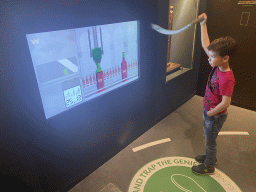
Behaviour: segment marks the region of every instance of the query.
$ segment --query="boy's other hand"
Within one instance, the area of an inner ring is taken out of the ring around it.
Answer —
[[[200,21],[200,25],[204,25],[206,23],[207,19],[207,15],[204,13],[200,15],[199,14],[198,18],[204,18],[204,19],[201,23]]]

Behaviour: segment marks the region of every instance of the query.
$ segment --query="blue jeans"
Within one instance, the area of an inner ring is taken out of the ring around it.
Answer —
[[[206,152],[206,158],[204,162],[206,166],[213,167],[214,167],[216,160],[217,148],[216,139],[223,125],[227,118],[228,113],[226,112],[220,115],[215,115],[211,117],[207,116],[207,112],[204,106],[203,124],[204,128],[204,133]]]

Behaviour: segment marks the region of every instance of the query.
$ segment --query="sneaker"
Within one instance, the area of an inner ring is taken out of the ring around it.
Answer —
[[[204,163],[205,159],[206,159],[206,155],[198,155],[200,156],[196,156],[195,159],[196,161],[200,163]],[[216,160],[215,165],[217,165],[217,157]]]

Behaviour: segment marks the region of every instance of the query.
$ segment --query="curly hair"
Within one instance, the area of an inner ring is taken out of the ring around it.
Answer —
[[[210,43],[211,44],[207,47],[209,51],[211,51],[216,52],[219,56],[224,57],[228,55],[230,58],[231,61],[236,54],[237,54],[238,46],[236,40],[230,37],[221,37],[217,39],[216,39]]]

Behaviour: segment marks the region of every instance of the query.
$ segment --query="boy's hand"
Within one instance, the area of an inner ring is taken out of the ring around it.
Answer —
[[[207,112],[207,115],[210,117],[212,117],[211,112],[211,110],[214,108],[210,108],[210,111]]]
[[[200,25],[204,25],[206,23],[207,19],[207,15],[204,13],[199,16],[197,17],[200,18],[204,18],[204,19],[201,23],[200,21]]]

